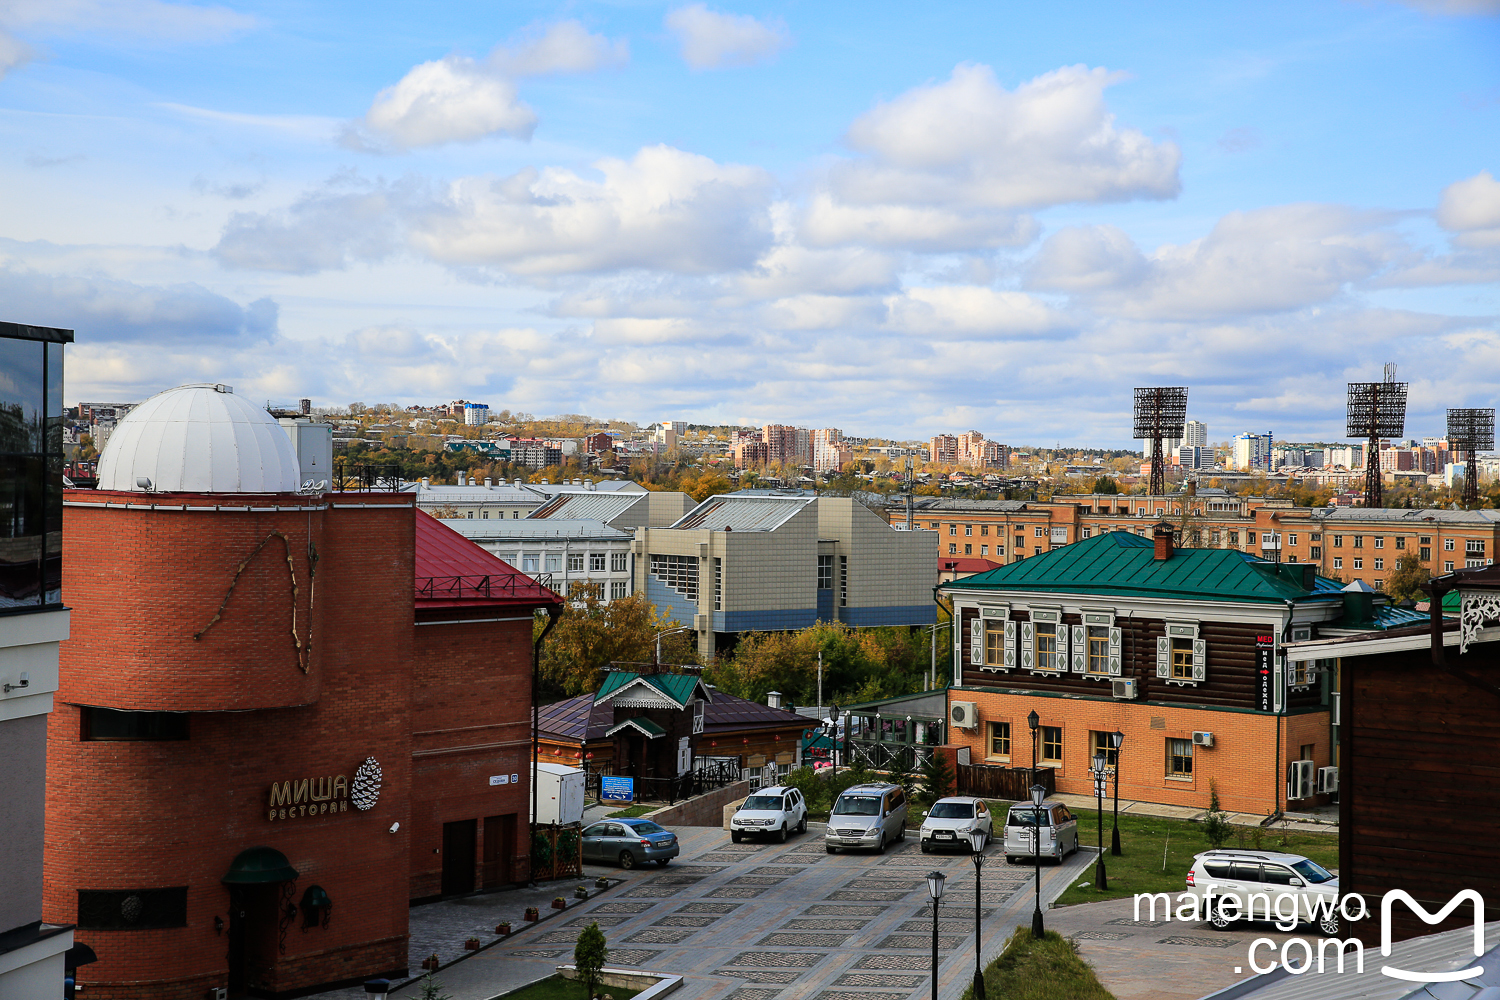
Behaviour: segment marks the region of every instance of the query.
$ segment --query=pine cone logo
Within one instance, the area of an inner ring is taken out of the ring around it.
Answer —
[[[367,758],[356,770],[351,791],[351,800],[356,809],[363,811],[373,808],[377,803],[382,783],[382,771],[374,756]]]

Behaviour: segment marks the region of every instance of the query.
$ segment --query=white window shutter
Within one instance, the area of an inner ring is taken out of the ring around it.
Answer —
[[[1072,671],[1078,673],[1085,673],[1087,669],[1088,653],[1088,646],[1085,625],[1072,625],[1070,629],[1071,633],[1071,655]]]
[[[1195,638],[1193,642],[1192,665],[1194,680],[1200,682],[1206,681],[1206,644],[1204,640]]]
[[[1032,621],[1022,622],[1020,647],[1021,653],[1021,669],[1030,669],[1035,665],[1034,648],[1034,627]]]
[[[970,634],[970,663],[982,666],[985,662],[985,647],[984,623],[981,617],[976,617],[971,621]]]
[[[1110,676],[1122,676],[1122,629],[1112,626],[1109,630],[1109,643],[1108,668]]]
[[[1015,621],[1007,620],[1005,624],[1004,666],[1009,669],[1015,668],[1017,653],[1017,630]]]
[[[1171,643],[1169,637],[1163,636],[1157,639],[1156,677],[1168,680],[1171,676]]]

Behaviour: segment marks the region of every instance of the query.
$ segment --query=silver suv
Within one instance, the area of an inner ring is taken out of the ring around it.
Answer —
[[[753,792],[737,809],[730,820],[731,838],[734,843],[740,843],[746,836],[764,836],[784,843],[792,831],[801,833],[806,831],[806,806],[801,791],[789,786],[773,786]]]
[[[883,853],[887,843],[905,840],[905,824],[908,808],[905,796],[900,787],[889,783],[868,783],[850,787],[840,794],[830,814],[825,839],[826,852],[833,855],[840,848],[873,848],[876,853]]]
[[[1186,878],[1187,889],[1204,899],[1205,915],[1215,928],[1226,929],[1236,919],[1277,921],[1287,931],[1304,922],[1315,924],[1325,936],[1339,935],[1339,878],[1302,855],[1264,851],[1212,850],[1196,855]]]
[[[1055,858],[1060,865],[1063,858],[1079,849],[1078,821],[1065,804],[1055,801],[1045,801],[1039,810],[1028,802],[1011,804],[1004,831],[1004,846],[1007,862],[1039,856]]]

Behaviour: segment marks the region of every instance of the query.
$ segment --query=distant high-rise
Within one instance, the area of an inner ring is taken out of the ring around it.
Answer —
[[[1262,435],[1251,433],[1242,434],[1235,437],[1233,461],[1234,468],[1240,471],[1269,471],[1272,447],[1273,434],[1269,431]]]
[[[1202,448],[1207,446],[1208,442],[1207,424],[1194,420],[1187,420],[1184,426],[1184,434],[1178,447],[1185,446]]]

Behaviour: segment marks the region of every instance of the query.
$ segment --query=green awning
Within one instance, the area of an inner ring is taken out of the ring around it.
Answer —
[[[224,884],[260,884],[285,882],[297,879],[298,873],[282,853],[272,848],[261,846],[247,849],[238,854],[221,880]]]
[[[612,736],[619,731],[628,727],[636,729],[649,739],[654,739],[666,735],[666,731],[661,727],[646,717],[633,717],[615,725],[606,731],[606,737]]]

